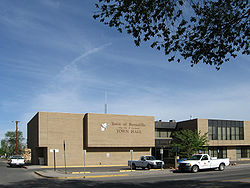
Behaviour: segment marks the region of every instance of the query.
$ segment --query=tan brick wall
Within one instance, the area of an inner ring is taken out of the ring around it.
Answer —
[[[131,160],[130,148],[115,148],[109,149],[103,148],[99,148],[98,147],[97,152],[91,151],[87,152],[86,159],[86,165],[122,165],[127,166],[128,162],[128,160]],[[142,148],[138,149],[134,148],[133,155],[133,160],[139,160],[139,157],[143,155],[151,155],[151,151],[150,148]]]
[[[250,121],[244,121],[244,139],[248,146],[249,145],[250,147]]]
[[[154,147],[155,143],[155,134],[154,121],[154,117],[150,116],[134,116],[122,115],[100,114],[88,114],[88,121],[87,126],[88,124],[87,132],[88,130],[88,136],[87,147]],[[102,128],[102,124],[107,125],[107,128]]]
[[[65,139],[66,151],[65,149],[66,159],[67,165],[74,165],[78,164],[83,155],[83,120],[84,114],[57,113],[51,112],[39,112],[39,147],[48,147],[47,153],[48,157],[48,165],[53,165],[54,158],[53,153],[50,152],[50,149],[59,149],[59,151],[56,155],[56,159],[57,165],[64,165],[64,154],[63,143]]]
[[[201,135],[205,135],[203,134],[208,133],[208,119],[197,119],[198,125],[197,125],[198,127],[198,131],[201,131]]]
[[[27,138],[28,146],[29,148],[33,148],[38,146],[38,113],[28,122],[27,127]]]
[[[232,161],[237,160],[236,149],[242,146],[250,146],[250,121],[244,121],[244,140],[209,140],[209,141],[208,145],[212,147],[214,146],[215,147],[223,146],[227,147],[227,155]],[[202,135],[207,132],[208,132],[208,119],[197,119],[193,120],[189,120],[177,123],[177,128],[180,129],[188,129],[201,131],[201,133]]]
[[[29,149],[30,147],[31,151],[31,161],[33,164],[37,164],[38,162],[38,157],[36,151],[35,153],[35,149],[38,145],[38,115],[39,117],[38,113],[28,122],[27,127],[27,144]]]
[[[237,160],[236,151],[236,147],[227,147],[227,155],[230,161],[236,161]]]
[[[130,158],[130,149],[134,149],[134,158],[138,159],[142,155],[150,155],[151,151],[151,147],[155,145],[154,136],[154,117],[136,116],[115,115],[105,114],[88,114],[88,118],[83,114],[58,113],[54,112],[39,112],[37,116],[38,121],[29,126],[34,128],[37,127],[39,134],[33,139],[34,135],[30,135],[33,140],[39,139],[33,151],[33,157],[36,158],[36,165],[38,162],[38,152],[41,158],[42,153],[46,152],[48,158],[45,157],[45,162],[48,161],[47,165],[53,166],[54,162],[54,153],[49,151],[52,149],[57,149],[60,151],[55,153],[57,166],[64,166],[64,158],[66,155],[66,166],[83,166],[84,156],[83,150],[87,149],[86,165],[127,165],[127,162]],[[130,125],[130,130],[134,130],[128,134],[117,133],[115,129],[124,130],[125,124]],[[105,131],[101,131],[101,123],[105,122],[110,124]],[[84,142],[83,138],[88,138],[91,147],[84,147]],[[64,154],[63,143],[65,139],[66,147],[65,156]],[[117,124],[122,123],[122,128]],[[36,130],[31,128],[31,132]],[[89,128],[85,130],[84,126]],[[87,130],[91,132],[88,134]]]

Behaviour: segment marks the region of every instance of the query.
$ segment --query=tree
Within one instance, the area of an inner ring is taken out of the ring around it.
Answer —
[[[141,42],[150,41],[151,47],[164,51],[165,55],[169,55],[169,62],[173,61],[190,60],[192,66],[201,62],[215,66],[219,70],[222,64],[230,60],[231,56],[235,58],[239,52],[240,53],[249,55],[249,7],[248,0],[159,0],[100,0],[96,5],[97,11],[92,16],[110,27],[115,27],[120,32],[125,31],[133,36],[136,46],[140,46]]]
[[[6,155],[5,154],[5,153],[3,149],[1,147],[0,150],[0,156]]]
[[[16,132],[14,131],[7,131],[9,132],[5,133],[5,137],[2,141],[1,139],[1,152],[2,152],[8,156],[17,154],[16,153]],[[18,153],[21,153],[23,151],[24,147],[23,140],[24,142],[23,133],[20,131],[18,131]]]
[[[177,131],[172,134],[172,146],[177,146],[178,148],[178,155],[182,156],[180,157],[184,157],[188,158],[190,157],[199,150],[203,148],[204,148],[205,144],[206,146],[208,142],[207,132],[203,135],[201,135],[201,132],[194,131],[187,129],[182,129],[184,130]]]

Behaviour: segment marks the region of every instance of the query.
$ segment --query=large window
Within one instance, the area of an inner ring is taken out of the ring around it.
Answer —
[[[227,147],[210,147],[206,148],[206,150],[203,150],[202,153],[208,154],[212,157],[223,158],[227,158]]]
[[[250,158],[250,147],[242,147],[241,150],[241,158]]]
[[[158,138],[170,138],[171,136],[171,131],[170,131],[166,129],[156,129],[155,132],[155,137]]]
[[[220,120],[208,120],[208,134],[209,140],[244,140],[244,130],[243,121],[238,121]]]
[[[237,158],[250,158],[250,147],[239,147],[237,150]]]

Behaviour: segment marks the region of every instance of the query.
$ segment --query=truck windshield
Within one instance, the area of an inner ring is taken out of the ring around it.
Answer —
[[[203,156],[201,155],[194,155],[189,159],[192,160],[201,160],[199,159]]]
[[[11,156],[10,159],[23,159],[23,157],[22,156],[14,155],[16,156]]]
[[[154,156],[146,156],[146,158],[145,156],[146,160],[156,160]]]

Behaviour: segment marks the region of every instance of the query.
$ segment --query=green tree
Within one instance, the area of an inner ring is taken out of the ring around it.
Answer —
[[[16,153],[16,132],[14,131],[9,131],[5,133],[5,138],[1,140],[1,152],[2,152],[8,156],[17,154]],[[23,151],[24,147],[23,141],[24,141],[23,133],[20,131],[18,131],[18,154],[19,154]]]
[[[192,66],[200,62],[215,66],[219,70],[222,64],[230,60],[230,58],[235,57],[240,53],[249,55],[249,13],[250,13],[248,0],[159,0],[100,0],[96,5],[97,11],[92,16],[110,27],[114,27],[121,32],[125,31],[133,36],[136,45],[140,46],[141,42],[150,41],[151,47],[162,51],[169,57],[168,61],[174,61],[189,60]]]
[[[1,147],[0,149],[0,156],[5,155],[5,153],[3,149]]]
[[[193,131],[188,129],[184,129],[184,130],[177,131],[172,134],[172,146],[177,146],[178,148],[178,155],[185,158],[190,158],[194,153],[198,152],[198,150],[202,149],[208,144],[208,140],[207,133],[206,133],[203,135],[201,135],[201,132]]]

